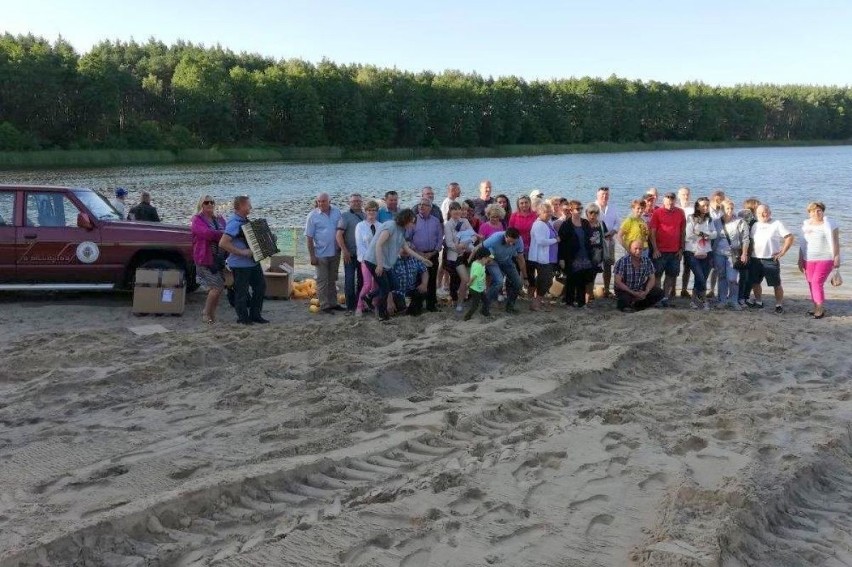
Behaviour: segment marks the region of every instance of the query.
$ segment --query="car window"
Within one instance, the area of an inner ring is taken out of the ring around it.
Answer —
[[[76,196],[90,211],[98,220],[123,220],[118,213],[106,199],[100,194],[90,190],[75,189],[74,192]]]
[[[14,219],[14,200],[15,192],[0,192],[0,226],[12,226]]]
[[[26,217],[28,226],[43,227],[77,227],[77,217],[79,210],[65,195],[58,193],[28,193],[26,204]]]

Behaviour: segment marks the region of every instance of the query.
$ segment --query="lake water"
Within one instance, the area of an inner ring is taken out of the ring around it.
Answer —
[[[448,181],[460,182],[464,198],[477,196],[479,180],[491,179],[495,195],[505,193],[513,200],[537,187],[546,194],[578,199],[585,203],[594,199],[597,187],[604,185],[611,187],[611,202],[626,214],[629,201],[641,195],[647,187],[656,186],[661,194],[684,185],[691,187],[693,199],[720,187],[739,205],[751,195],[771,205],[774,217],[783,221],[792,232],[799,233],[808,201],[821,200],[827,205],[827,215],[839,223],[844,250],[852,244],[851,231],[843,229],[852,226],[852,146],[727,149],[566,155],[487,159],[429,160],[364,163],[305,164],[293,163],[256,163],[159,166],[135,166],[91,169],[0,171],[0,183],[48,184],[91,187],[108,195],[119,185],[130,190],[130,202],[135,204],[138,191],[149,190],[164,222],[188,223],[199,197],[209,193],[222,203],[241,193],[251,196],[254,209],[253,217],[266,217],[275,229],[302,225],[316,193],[326,191],[341,207],[351,191],[367,196],[379,196],[392,189],[400,192],[402,204],[414,204],[422,186],[431,184],[442,201]],[[786,273],[795,272],[795,254],[790,254],[783,262]]]

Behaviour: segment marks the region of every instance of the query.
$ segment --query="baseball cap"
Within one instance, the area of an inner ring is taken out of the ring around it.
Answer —
[[[123,197],[127,195],[128,194],[127,190],[121,187],[118,187],[115,191],[115,195],[118,197]]]
[[[531,199],[541,198],[544,197],[544,193],[540,190],[539,189],[535,189],[531,191],[529,195]]]

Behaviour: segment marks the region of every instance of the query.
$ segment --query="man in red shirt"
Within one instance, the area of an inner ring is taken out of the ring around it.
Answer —
[[[663,284],[664,298],[659,304],[664,307],[668,307],[668,298],[673,292],[680,269],[680,264],[684,249],[685,239],[686,218],[682,210],[675,206],[676,194],[669,192],[664,197],[663,207],[655,210],[651,218],[650,227],[650,239],[653,246],[653,256],[657,281],[661,281],[662,275],[665,274],[665,279]]]

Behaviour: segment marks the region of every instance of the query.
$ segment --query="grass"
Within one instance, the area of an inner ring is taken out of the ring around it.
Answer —
[[[367,150],[349,149],[336,147],[232,148],[191,149],[174,152],[167,150],[46,150],[27,152],[0,152],[0,170],[29,169],[49,169],[186,163],[249,162],[263,161],[267,162],[286,161],[301,162],[384,161],[427,159],[493,158],[584,153],[605,153],[699,149],[848,145],[852,140],[835,141],[827,140],[807,140],[800,141],[721,142],[677,141],[618,143],[606,142],[583,144],[508,145],[492,147],[450,148],[383,148]]]

